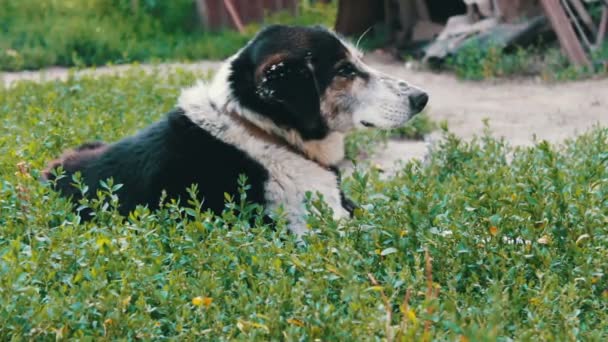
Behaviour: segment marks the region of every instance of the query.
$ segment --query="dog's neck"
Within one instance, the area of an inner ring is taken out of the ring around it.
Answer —
[[[285,129],[277,126],[269,119],[242,106],[232,93],[228,80],[230,60],[220,68],[211,85],[201,82],[191,88],[184,90],[178,100],[178,104],[192,120],[207,130],[220,132],[218,125],[227,124],[235,124],[241,126],[247,133],[268,143],[285,147],[325,167],[330,167],[339,164],[344,158],[344,134],[340,132],[332,132],[322,139],[318,140],[304,140],[299,133],[292,129]]]
[[[240,111],[233,110],[226,112],[234,120],[240,124],[252,135],[274,144],[285,146],[291,150],[325,167],[335,166],[344,160],[344,134],[340,132],[330,132],[325,138],[317,140],[303,140],[300,134],[293,130],[284,129],[275,125],[267,119],[246,109],[240,108]]]

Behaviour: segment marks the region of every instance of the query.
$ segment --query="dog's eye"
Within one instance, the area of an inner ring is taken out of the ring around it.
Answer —
[[[348,63],[341,64],[338,68],[336,74],[337,75],[343,77],[349,78],[353,78],[357,76],[358,75],[358,71],[356,67],[351,63],[347,62]]]

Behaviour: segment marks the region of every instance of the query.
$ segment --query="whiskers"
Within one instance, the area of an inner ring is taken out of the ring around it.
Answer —
[[[361,34],[356,43],[355,46],[358,50],[360,43],[365,36],[373,27],[374,26],[370,26]]]

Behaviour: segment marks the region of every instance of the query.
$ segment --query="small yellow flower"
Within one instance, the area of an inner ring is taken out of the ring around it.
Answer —
[[[203,306],[207,307],[211,306],[211,305],[213,301],[213,299],[209,297],[204,297],[203,300]]]
[[[498,229],[496,226],[492,226],[489,228],[489,232],[492,236],[496,236],[497,235],[499,230]]]
[[[192,304],[199,307],[203,306],[207,308],[212,304],[213,300],[213,299],[209,297],[205,297],[197,296],[192,299]]]
[[[365,213],[364,209],[360,208],[355,208],[353,214],[355,218],[359,218],[363,217]]]
[[[417,324],[417,318],[414,310],[410,309],[411,310],[408,310],[406,314],[407,314],[408,319],[414,323],[415,324]]]
[[[131,300],[131,296],[128,296],[122,300],[121,301],[122,306],[125,307],[129,304]]]
[[[104,321],[104,325],[111,325],[113,324],[113,320],[110,318],[109,318]]]
[[[299,327],[303,327],[304,325],[304,323],[300,320],[295,318],[291,318],[286,321],[290,324],[295,325]]]
[[[550,237],[546,235],[543,236],[536,241],[540,244],[546,245],[550,243]]]
[[[203,300],[203,298],[199,296],[192,298],[192,304],[196,306],[202,306]]]
[[[580,236],[579,236],[576,241],[577,242],[575,242],[577,246],[586,240],[590,238],[590,235],[588,234],[584,234]]]

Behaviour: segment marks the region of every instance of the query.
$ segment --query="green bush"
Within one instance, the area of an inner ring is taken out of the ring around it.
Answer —
[[[309,223],[318,232],[302,246],[297,244],[281,222],[275,231],[258,223],[251,227],[247,219],[259,209],[246,203],[246,182],[241,180],[242,196],[228,199],[224,213],[218,216],[200,210],[200,203],[183,198],[181,204],[165,197],[161,211],[151,212],[142,206],[125,219],[117,215],[112,195],[118,185],[108,182],[96,199],[81,203],[97,212],[92,222],[80,222],[67,201],[38,181],[41,168],[64,149],[92,140],[114,141],[156,120],[175,103],[179,89],[201,76],[179,70],[167,76],[134,68],[120,76],[72,77],[67,82],[21,82],[0,91],[0,204],[0,336],[2,340],[82,338],[257,340],[377,340],[392,336],[406,340],[606,340],[608,336],[608,230],[608,129],[599,127],[559,148],[542,141],[531,147],[515,149],[486,135],[469,143],[448,134],[426,163],[410,162],[394,177],[382,181],[374,170],[361,170],[343,182],[345,191],[362,206],[349,221],[333,222],[326,206],[313,195],[308,203],[313,213]]]
[[[573,80],[591,76],[595,74],[604,74],[608,73],[605,65],[599,64],[589,68],[585,67],[576,67],[570,64],[568,60],[557,47],[543,46],[533,46],[525,48],[520,47],[512,51],[506,51],[500,46],[493,44],[483,47],[475,43],[470,43],[462,48],[457,54],[447,59],[446,68],[455,72],[457,76],[463,79],[476,80],[523,76],[538,76],[547,81]],[[604,46],[593,53],[591,57],[596,63],[608,59],[608,44],[604,44]]]
[[[356,132],[347,137],[345,145],[347,159],[356,160],[361,154],[368,155],[378,148],[382,147],[390,139],[399,139],[422,140],[424,136],[437,129],[437,124],[433,121],[424,112],[412,118],[405,126],[396,129],[388,130],[364,130]]]
[[[250,25],[245,36],[233,31],[203,32],[198,23],[193,0],[164,1],[148,0],[138,0],[139,7],[133,12],[130,0],[93,0],[89,1],[67,0],[58,1],[18,0],[0,0],[0,70],[36,69],[51,65],[74,66],[104,65],[110,63],[126,63],[136,61],[221,59],[231,55],[244,45],[261,26]],[[313,6],[302,6],[299,16],[282,13],[273,14],[266,19],[265,23],[280,23],[303,24],[323,23],[331,25],[336,12],[335,5],[317,4]]]

